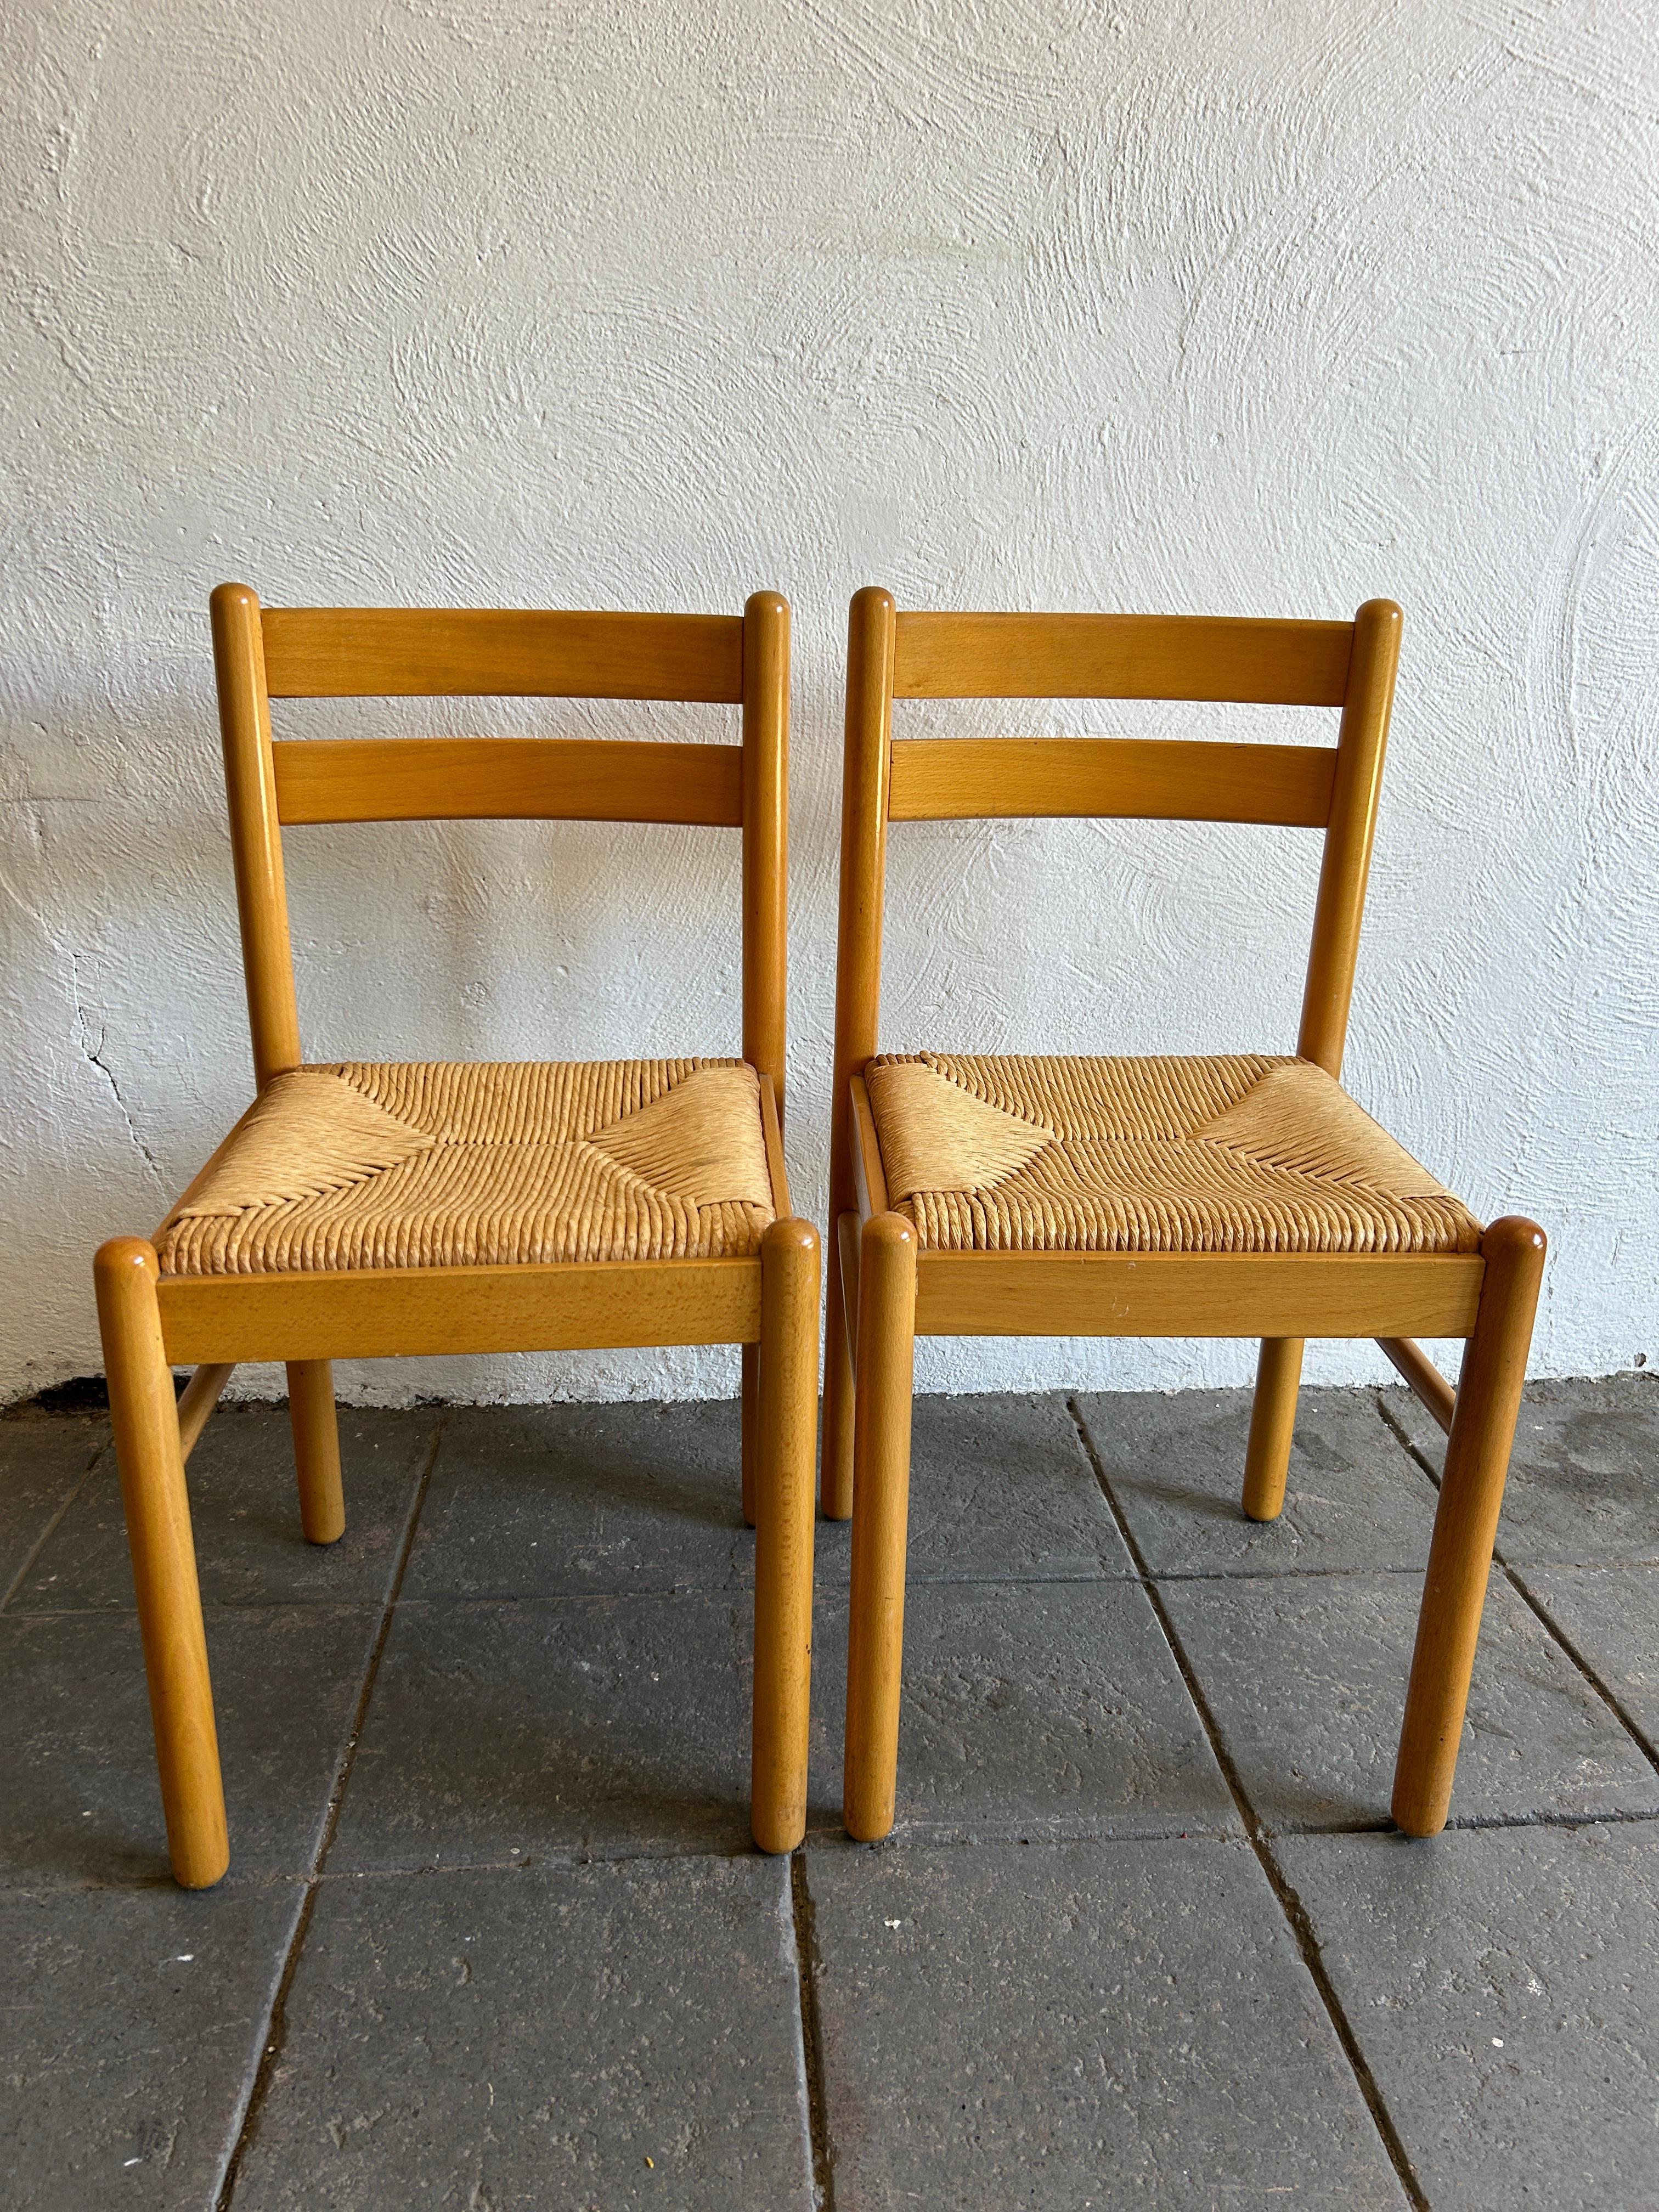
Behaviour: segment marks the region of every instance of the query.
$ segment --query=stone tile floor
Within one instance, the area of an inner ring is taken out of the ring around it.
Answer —
[[[349,1534],[325,1553],[299,1540],[283,1409],[222,1408],[190,1469],[233,1834],[233,1871],[216,1893],[186,1897],[167,1881],[115,1474],[100,1413],[21,1408],[0,1427],[0,2203],[13,2208],[733,2208],[1401,2206],[1659,2208],[1659,1389],[1632,1376],[1528,1393],[1449,1832],[1428,1844],[1392,1832],[1386,1808],[1440,1441],[1402,1392],[1307,1392],[1284,1518],[1258,1528],[1237,1511],[1247,1402],[1240,1394],[927,1400],[918,1402],[900,1827],[887,1846],[852,1847],[836,1819],[848,1531],[820,1524],[811,1833],[787,1863],[748,1850],[745,1804],[751,1542],[738,1517],[732,1405],[345,1413]]]

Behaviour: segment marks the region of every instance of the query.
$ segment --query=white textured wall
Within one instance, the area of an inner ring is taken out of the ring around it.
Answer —
[[[1607,1370],[1659,1352],[1654,728],[1659,693],[1659,19],[1638,0],[1086,7],[1079,0],[685,5],[481,0],[14,2],[3,20],[4,586],[0,609],[5,1260],[0,1396],[97,1367],[88,1258],[103,1234],[150,1227],[251,1090],[204,603],[226,575],[283,599],[736,608],[750,587],[781,587],[796,606],[792,1151],[801,1203],[823,1216],[842,627],[850,589],[878,580],[909,605],[1343,614],[1375,592],[1405,604],[1406,655],[1347,1069],[1357,1095],[1479,1209],[1534,1212],[1555,1243],[1535,1357],[1540,1371]],[[290,833],[290,884],[307,1047],[315,1056],[580,1056],[736,1047],[735,850],[715,833],[485,827]],[[1290,1048],[1314,859],[1297,834],[1027,824],[896,832],[887,1042],[1013,1048]],[[988,1345],[927,1349],[932,1386],[1196,1381],[1246,1371],[1232,1346]],[[525,1395],[725,1390],[728,1357],[620,1355],[368,1370],[353,1388]],[[416,708],[404,727],[535,726],[535,715]],[[1325,1346],[1314,1373],[1379,1372],[1366,1347]],[[621,713],[572,708],[543,726],[622,727]]]

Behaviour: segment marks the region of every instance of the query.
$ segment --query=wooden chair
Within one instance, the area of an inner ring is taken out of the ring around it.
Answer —
[[[738,1342],[744,1346],[743,1490],[745,1516],[757,1529],[752,1762],[752,1830],[764,1850],[793,1849],[805,1828],[819,1261],[814,1229],[792,1214],[781,1138],[785,1038],[788,606],[776,594],[756,594],[740,617],[550,612],[262,609],[252,590],[226,584],[212,594],[213,634],[258,1097],[151,1239],[117,1238],[97,1253],[95,1279],[173,1867],[181,1885],[210,1886],[228,1868],[228,1845],[184,1464],[236,1361],[286,1362],[304,1534],[331,1543],[344,1529],[331,1358]],[[307,1067],[302,1063],[283,877],[283,825],[442,817],[599,820],[726,825],[743,832],[743,1060]],[[270,699],[416,695],[574,696],[740,703],[742,745],[544,738],[271,742]],[[173,1364],[197,1365],[175,1407]]]
[[[830,1189],[832,1250],[822,1484],[825,1515],[853,1521],[844,1814],[854,1837],[877,1839],[894,1820],[903,1615],[914,1335],[1249,1335],[1261,1340],[1243,1500],[1252,1518],[1275,1518],[1283,1499],[1305,1336],[1374,1336],[1449,1435],[1397,1763],[1392,1811],[1401,1829],[1428,1836],[1444,1825],[1544,1255],[1543,1233],[1518,1217],[1482,1226],[1349,1099],[1338,1084],[1399,648],[1400,609],[1378,600],[1346,623],[1127,617],[898,613],[886,592],[866,588],[851,603]],[[1297,1055],[1106,1060],[877,1054],[886,837],[890,822],[995,816],[1082,816],[1236,821],[1322,830],[1324,842]],[[894,699],[1084,696],[1263,702],[1340,709],[1338,744],[1326,747],[1109,739],[895,739]],[[1455,1398],[1413,1339],[1468,1339]]]

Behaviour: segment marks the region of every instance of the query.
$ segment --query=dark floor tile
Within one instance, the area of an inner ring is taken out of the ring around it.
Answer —
[[[400,1603],[387,1641],[330,1863],[331,1872],[511,1863],[547,1853],[747,1850],[752,1604],[748,1598],[690,1593],[627,1598]]]
[[[347,1519],[346,1534],[333,1547],[311,1547],[301,1533],[291,1441],[286,1406],[221,1406],[210,1420],[189,1462],[188,1480],[202,1596],[207,1605],[383,1602],[436,1421],[433,1412],[340,1407],[339,1422]],[[131,1607],[134,1592],[113,1452],[107,1454],[32,1567],[11,1608],[61,1610],[94,1606]]]
[[[1236,1770],[1258,1816],[1273,1830],[1386,1822],[1421,1585],[1409,1575],[1170,1582],[1163,1595]],[[1659,1774],[1499,1571],[1490,1584],[1451,1810],[1454,1821],[1659,1813]]]
[[[1649,1746],[1659,1749],[1659,1565],[1634,1565],[1599,1568],[1558,1567],[1517,1570],[1529,1592],[1646,1737]]]
[[[53,1517],[84,1478],[95,1456],[108,1444],[107,1417],[87,1413],[48,1414],[32,1409],[14,1411],[0,1419],[0,1599],[2,1602]]]
[[[1422,1567],[1426,1560],[1436,1500],[1433,1488],[1382,1421],[1372,1391],[1320,1389],[1301,1393],[1284,1510],[1273,1523],[1255,1522],[1243,1515],[1241,1500],[1252,1395],[1249,1390],[1097,1395],[1079,1401],[1115,1499],[1153,1574],[1206,1574]]]
[[[1310,1915],[1322,1958],[1430,2203],[1462,2212],[1504,2212],[1525,2204],[1559,2212],[1647,2212],[1659,2199],[1659,1828],[1640,1824],[1583,1829],[1537,1828],[1444,1835],[1426,1844],[1390,1836],[1298,1838],[1279,1845],[1280,1857]]]
[[[1404,2197],[1281,1913],[1252,1853],[1237,1843],[1196,1841],[923,1850],[911,1846],[810,1860],[827,2106],[839,2212],[921,2205],[1202,2208],[1287,2202],[1336,2211],[1401,2205]]]
[[[211,2212],[240,2118],[303,1893],[298,1885],[233,1887],[191,1895],[167,1885],[137,1892],[94,1889],[0,1894],[0,1954],[4,1959],[4,2057],[0,2062],[0,2141],[3,2141],[3,2203],[15,2212],[82,2212],[112,2205],[157,2208],[157,2212]]]
[[[1498,1550],[1510,1563],[1598,1564],[1659,1559],[1659,1383],[1651,1375],[1627,1374],[1601,1379],[1529,1383],[1522,1406],[1498,1539]],[[1401,1389],[1384,1394],[1389,1410],[1437,1474],[1443,1463],[1445,1437],[1409,1391]]]
[[[405,1595],[484,1598],[635,1594],[691,1588],[725,1589],[752,1583],[754,1538],[741,1519],[741,1423],[736,1401],[672,1403],[456,1408],[447,1418],[404,1587]]]
[[[12,1614],[0,1621],[0,1887],[65,1883],[143,1883],[167,1878],[166,1843],[143,1659],[135,1615],[94,1611],[70,1615]],[[207,1631],[231,1844],[232,1879],[301,1874],[311,1867],[337,1768],[343,1755],[380,1615],[372,1608],[276,1608],[210,1613]]]
[[[1134,1570],[1062,1396],[1048,1394],[1015,1396],[921,1396],[914,1405],[908,1562],[910,1582],[958,1579],[1065,1579],[1131,1574]],[[846,1583],[849,1560],[848,1547],[826,1545],[820,1530],[819,1585]]]
[[[940,1836],[1132,1836],[1237,1829],[1236,1807],[1144,1590],[1136,1583],[934,1583],[913,1587],[907,1595],[897,1798],[898,1832]],[[820,1597],[814,1648],[812,1828],[830,1841],[839,1837],[846,1655],[845,1600],[830,1592]]]
[[[788,1869],[781,1861],[702,1859],[325,1883],[288,1998],[284,2046],[240,2170],[236,2212],[342,2207],[355,2212],[402,2212],[416,2203],[533,2212],[550,2207],[672,2207],[694,2212],[813,2204]]]

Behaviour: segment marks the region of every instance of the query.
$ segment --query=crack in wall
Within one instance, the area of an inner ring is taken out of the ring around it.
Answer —
[[[77,1042],[82,1058],[102,1075],[125,1123],[132,1145],[141,1155],[159,1187],[165,1191],[166,1179],[161,1167],[143,1140],[128,1108],[114,1072],[102,1055],[107,1032],[106,1024],[100,1026],[96,1046],[91,1044],[89,1025],[81,994],[77,956],[71,948],[61,948],[67,952],[78,1036]]]

